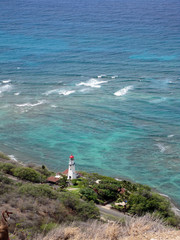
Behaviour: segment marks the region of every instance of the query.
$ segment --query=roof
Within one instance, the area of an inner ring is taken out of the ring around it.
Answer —
[[[57,182],[59,181],[59,178],[53,177],[55,176],[51,176],[47,178],[47,181],[56,183]]]
[[[63,173],[61,174],[68,175],[68,169],[66,169],[66,170],[62,172]]]
[[[72,159],[74,159],[74,156],[71,154],[69,158]]]

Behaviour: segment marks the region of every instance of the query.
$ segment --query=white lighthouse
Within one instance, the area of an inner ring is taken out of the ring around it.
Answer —
[[[75,166],[74,157],[71,153],[71,156],[69,158],[69,162],[68,175],[68,179],[72,179],[70,180],[75,179],[77,178],[75,170]]]

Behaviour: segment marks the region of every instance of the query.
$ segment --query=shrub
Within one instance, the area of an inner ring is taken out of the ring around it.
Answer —
[[[81,189],[80,190],[80,194],[84,197],[82,198],[88,201],[92,201],[91,200],[95,202],[97,202],[97,193],[93,190],[90,188],[83,188]]]
[[[18,167],[14,169],[13,170],[13,175],[23,180],[27,180],[33,182],[37,182],[37,183],[41,182],[41,177],[42,177],[40,173],[39,174],[36,170],[26,167]]]
[[[58,195],[57,192],[56,192],[49,186],[44,184],[40,185],[29,184],[25,184],[23,185],[19,188],[19,192],[23,194],[28,195],[35,197],[46,197],[52,199],[57,199]]]
[[[96,207],[92,201],[90,202],[84,202],[81,200],[76,196],[71,193],[67,192],[68,193],[61,193],[61,195],[59,197],[60,202],[62,202],[65,207],[72,210],[78,219],[79,220],[85,220],[93,218],[99,218],[99,211],[97,207]]]
[[[80,219],[81,220],[85,221],[89,219],[98,219],[100,215],[99,210],[94,204],[92,201],[90,202],[79,202],[81,203],[77,205],[76,208],[77,213]]]
[[[11,174],[13,173],[13,169],[15,169],[15,165],[10,163],[0,163],[0,167],[4,173]]]
[[[2,152],[0,152],[0,158],[8,160],[10,160],[10,157],[6,155]]]
[[[6,177],[1,174],[0,175],[0,182],[4,183],[5,184],[11,184],[14,182],[12,180],[7,177]]]

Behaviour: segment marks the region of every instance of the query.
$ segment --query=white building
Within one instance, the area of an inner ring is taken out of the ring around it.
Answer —
[[[75,179],[77,178],[77,175],[75,171],[75,166],[74,157],[71,153],[71,156],[69,158],[69,162],[68,175],[68,179],[72,179],[70,180]]]

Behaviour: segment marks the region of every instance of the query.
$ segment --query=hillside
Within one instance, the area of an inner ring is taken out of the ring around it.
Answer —
[[[57,185],[51,185],[46,182],[47,177],[55,174],[44,166],[38,166],[33,164],[23,165],[17,162],[12,161],[6,156],[1,153],[0,162],[0,212],[6,209],[13,212],[9,228],[11,239],[17,240],[38,239],[50,240],[61,239],[128,239],[150,239],[158,234],[158,237],[162,235],[162,239],[171,239],[169,238],[163,238],[163,235],[176,237],[179,233],[173,226],[178,227],[180,222],[178,217],[172,212],[169,201],[158,194],[153,192],[148,186],[132,183],[128,181],[122,180],[121,181],[94,173],[80,172],[81,178],[72,181],[70,187],[68,186],[65,175]],[[101,211],[105,206],[110,206],[113,210]]]

